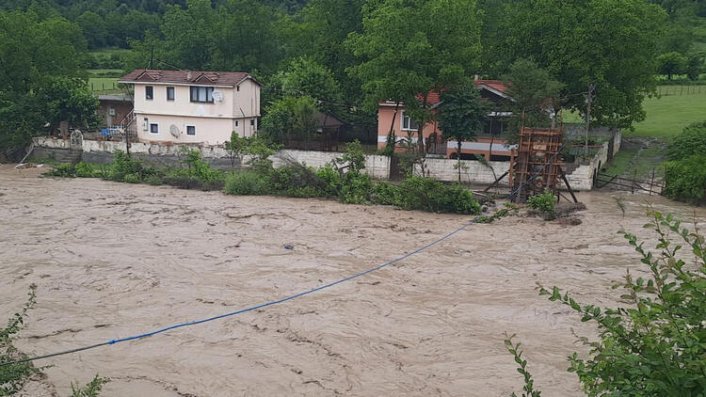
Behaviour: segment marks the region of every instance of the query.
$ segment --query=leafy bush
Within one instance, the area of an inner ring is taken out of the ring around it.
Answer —
[[[402,194],[400,188],[396,185],[390,183],[384,182],[375,183],[371,192],[371,202],[381,205],[390,205],[401,206],[402,200]]]
[[[682,160],[697,155],[706,153],[706,121],[695,123],[688,126],[677,136],[673,140],[669,145],[667,155],[670,160]]]
[[[446,185],[434,179],[414,176],[405,179],[400,185],[401,200],[400,205],[402,208],[424,210],[432,212],[445,212],[469,214],[476,214],[480,212],[480,204],[473,197],[471,192],[462,186],[457,184],[451,185]]]
[[[570,371],[576,373],[588,396],[622,396],[626,397],[661,396],[703,396],[706,389],[706,269],[706,245],[704,236],[682,227],[679,221],[669,215],[665,216],[658,212],[651,212],[652,221],[644,226],[654,230],[657,235],[657,253],[647,250],[634,234],[622,233],[628,242],[641,256],[641,261],[647,268],[646,276],[634,278],[629,271],[620,285],[626,292],[620,297],[626,305],[613,308],[602,308],[592,305],[583,305],[555,286],[551,291],[541,288],[540,293],[571,308],[581,316],[581,320],[594,322],[598,327],[600,340],[588,344],[592,347],[588,359],[580,358],[575,352],[570,358]],[[691,251],[683,256],[678,253],[684,246]]]
[[[161,176],[154,174],[156,175],[150,175],[145,178],[144,182],[147,184],[154,186],[158,186],[164,184],[163,180]]]
[[[202,181],[204,185],[219,181],[224,180],[224,176],[223,172],[214,169],[206,162],[202,159],[200,151],[194,149],[188,151],[186,158],[184,161],[188,167],[188,175]]]
[[[341,164],[349,170],[346,170],[350,173],[358,173],[365,168],[365,155],[362,146],[358,140],[348,143],[346,146],[344,155],[340,158],[336,159],[336,162]]]
[[[24,359],[28,357],[16,349],[12,343],[15,336],[21,330],[29,311],[34,305],[36,301],[36,287],[33,283],[30,287],[28,300],[23,306],[21,310],[10,319],[6,327],[0,330],[0,362],[4,363]],[[24,362],[0,367],[0,396],[9,396],[14,395],[19,392],[32,375],[39,372],[30,362]]]
[[[693,124],[685,128],[681,134],[674,138],[668,149],[668,157],[672,160],[665,164],[665,183],[664,194],[673,199],[694,203],[706,203],[705,197],[706,183],[706,121]]]
[[[515,335],[506,335],[506,339],[504,341],[506,349],[512,354],[516,363],[520,366],[516,369],[524,377],[524,385],[521,397],[541,397],[541,391],[534,389],[534,380],[531,374],[527,369],[527,361],[522,356],[521,344],[512,342]],[[514,391],[510,397],[518,397]]]
[[[555,214],[556,198],[552,192],[548,190],[544,191],[546,192],[532,196],[527,199],[527,203],[530,208],[537,211],[547,220],[555,218]]]
[[[132,174],[137,176],[137,182],[142,180],[147,171],[140,161],[131,158],[124,152],[120,151],[116,151],[112,162],[107,168],[103,177],[109,180],[121,182],[124,181],[126,176]],[[133,176],[129,179],[134,180],[135,176]]]
[[[664,194],[671,198],[678,200],[694,203],[702,203],[706,202],[706,154],[697,154],[682,160],[670,161],[665,164],[665,185]]]
[[[71,386],[72,392],[71,397],[98,397],[103,385],[109,381],[107,378],[102,378],[97,375],[87,384],[82,387],[72,382]]]
[[[102,170],[98,169],[95,165],[81,161],[75,167],[75,173],[77,177],[87,178],[96,177],[102,177]]]
[[[342,186],[342,179],[340,173],[336,170],[330,165],[327,165],[316,171],[316,176],[321,180],[322,184],[322,190],[324,194],[328,197],[338,197],[340,193]]]
[[[296,163],[292,163],[284,167],[269,170],[268,176],[271,192],[277,195],[283,195],[297,197],[327,197],[326,193],[327,187],[325,182],[319,178],[317,174],[312,168]]]
[[[367,204],[371,202],[370,197],[373,187],[373,182],[369,175],[352,172],[343,175],[343,183],[340,194],[340,199],[343,203],[350,204]]]
[[[51,176],[63,177],[67,177],[71,178],[76,177],[76,172],[75,168],[73,164],[59,164],[50,171],[45,174]]]
[[[228,194],[239,195],[264,195],[269,193],[267,180],[257,173],[252,171],[240,171],[228,175],[225,180],[224,192]]]

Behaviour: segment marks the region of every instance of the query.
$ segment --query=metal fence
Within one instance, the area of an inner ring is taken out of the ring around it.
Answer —
[[[706,94],[706,85],[667,85],[663,86],[658,86],[657,91],[661,96],[690,95]]]

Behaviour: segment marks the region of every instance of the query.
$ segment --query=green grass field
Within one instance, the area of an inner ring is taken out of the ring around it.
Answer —
[[[652,137],[666,140],[678,134],[688,125],[695,122],[706,120],[706,86],[693,86],[689,88],[674,86],[661,86],[659,91],[669,95],[646,99],[643,105],[646,112],[646,120],[635,125],[635,131],[625,131],[625,137]]]
[[[118,93],[122,91],[117,86],[118,78],[94,77],[90,77],[88,84],[92,91],[97,94]]]
[[[100,50],[90,51],[89,55],[96,57],[109,57],[112,55],[116,55],[123,56],[128,55],[131,51],[130,49],[116,48],[105,48]]]

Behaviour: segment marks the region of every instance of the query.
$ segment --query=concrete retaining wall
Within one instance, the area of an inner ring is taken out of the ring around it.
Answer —
[[[590,190],[593,188],[593,184],[596,173],[605,165],[608,160],[608,142],[605,142],[588,164],[578,166],[572,173],[567,175],[567,178],[573,190]]]
[[[314,168],[320,168],[343,156],[343,153],[333,152],[306,151],[294,150],[280,150],[273,158],[274,167],[278,167],[284,165],[287,161],[292,160]],[[374,155],[366,155],[365,172],[374,178],[381,179],[388,179],[390,172],[390,158],[386,156]]]
[[[232,169],[232,163],[226,150],[220,146],[182,145],[171,145],[144,143],[137,142],[131,145],[130,151],[134,157],[150,164],[161,166],[177,166],[183,164],[184,154],[182,147],[186,146],[200,151],[203,159],[217,169]],[[112,161],[113,155],[117,150],[125,151],[125,142],[84,140],[82,144],[82,156],[77,158],[81,151],[70,149],[69,141],[39,137],[35,139],[35,157],[52,157],[59,161],[76,161],[80,158],[87,162],[106,163]],[[463,183],[482,184],[491,184],[499,176],[508,170],[510,162],[488,162],[487,165],[477,161],[461,160],[461,179]],[[608,141],[600,147],[592,160],[587,164],[579,166],[567,176],[572,188],[576,190],[591,190],[596,173],[608,160]],[[280,150],[272,158],[275,167],[283,166],[288,161],[295,161],[316,168],[322,167],[341,157],[344,153],[294,150]],[[424,161],[427,176],[443,181],[454,182],[458,180],[457,160],[448,159],[437,159],[429,158]],[[390,158],[385,156],[367,155],[365,172],[377,179],[388,179],[390,174]],[[614,135],[614,152],[620,148],[622,136],[619,132]],[[509,178],[501,181],[501,186],[508,186]],[[415,172],[421,174],[420,166],[415,166]]]
[[[496,178],[500,176],[509,169],[510,162],[505,162],[497,161],[484,164],[479,161],[461,160],[460,164],[461,172],[461,182],[465,183],[480,184],[490,184],[494,182]],[[425,167],[426,175],[438,180],[450,182],[458,182],[458,161],[450,159],[425,159]],[[500,184],[502,186],[508,186],[509,178],[505,177]],[[415,173],[421,175],[421,166],[415,165]]]
[[[227,151],[220,146],[184,145],[167,145],[136,142],[131,144],[130,151],[132,156],[146,163],[158,166],[177,166],[183,164],[184,156],[183,148],[197,149],[201,152],[202,158],[212,166],[221,169],[231,169],[233,165]],[[69,142],[64,140],[41,137],[35,139],[35,157],[50,157],[62,162],[76,161],[81,160],[94,163],[107,163],[111,162],[116,151],[127,151],[125,142],[84,140],[82,144],[82,156],[80,150],[73,151],[74,157],[70,159],[61,153],[69,151]],[[320,168],[330,163],[335,159],[341,157],[344,153],[290,150],[282,150],[272,156],[273,164],[276,168],[285,165],[288,160],[299,162],[315,168]],[[390,160],[387,156],[369,155],[366,159],[366,166],[365,171],[374,178],[385,179],[389,177]],[[249,160],[246,155],[245,164]]]

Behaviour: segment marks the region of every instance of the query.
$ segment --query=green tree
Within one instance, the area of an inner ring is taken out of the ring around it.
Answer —
[[[537,66],[537,64],[527,59],[521,59],[511,64],[509,72],[502,78],[508,86],[508,95],[513,98],[513,114],[517,131],[520,126],[535,127],[548,127],[552,121],[550,117],[551,113],[557,114],[561,107],[559,97],[563,84],[551,78],[548,71]]]
[[[363,33],[351,33],[348,42],[355,55],[361,59],[361,63],[351,68],[351,73],[361,80],[370,105],[376,106],[380,100],[392,100],[398,103],[403,102],[406,110],[420,125],[417,134],[418,156],[424,156],[423,126],[433,117],[428,95],[433,91],[439,91],[458,82],[476,67],[480,48],[480,25],[475,0],[375,0],[367,2],[363,9]]]
[[[361,81],[354,75],[349,74],[347,70],[357,64],[356,58],[345,44],[347,38],[350,33],[360,33],[362,29],[362,11],[365,0],[310,0],[298,15],[300,22],[294,26],[295,32],[289,32],[288,36],[293,38],[292,43],[294,54],[301,54],[328,69],[333,74],[334,78],[346,94],[342,99],[348,108],[358,104],[362,98]]]
[[[701,121],[703,122],[694,123],[686,127],[680,134],[673,138],[672,142],[669,144],[667,153],[669,160],[678,160],[699,154],[706,154],[706,121]]]
[[[81,28],[88,44],[89,48],[95,49],[104,47],[107,43],[107,34],[106,25],[102,17],[94,12],[90,11],[87,11],[75,20]]]
[[[654,92],[656,85],[655,75],[659,41],[666,19],[666,14],[660,7],[641,0],[532,0],[519,2],[507,0],[502,5],[501,19],[497,24],[497,32],[488,38],[486,55],[498,58],[496,73],[504,73],[517,58],[531,59],[540,67],[547,70],[552,78],[565,84],[561,94],[565,107],[586,114],[586,97],[581,95],[592,83],[596,88],[596,95],[592,103],[591,117],[595,124],[616,127],[629,127],[632,123],[643,120],[645,115],[642,105],[643,98]]]
[[[461,183],[461,156],[462,142],[475,140],[477,133],[482,131],[490,107],[482,97],[471,81],[443,92],[441,96],[441,103],[438,108],[438,113],[437,118],[445,139],[450,140],[455,140],[457,143],[458,175],[458,182]]]
[[[314,99],[308,96],[294,97],[289,96],[281,99],[275,102],[271,105],[267,114],[263,117],[261,132],[266,138],[275,143],[282,143],[291,147],[293,141],[303,141],[305,148],[318,126],[318,121],[316,117],[316,103]]]
[[[71,126],[79,128],[85,128],[90,126],[94,126],[97,122],[96,110],[98,106],[98,101],[89,88],[85,80],[77,78],[59,77],[50,80],[46,86],[41,88],[40,95],[46,102],[46,112],[45,117],[50,124],[52,131],[62,121],[68,121]]]
[[[685,71],[687,76],[690,80],[694,81],[699,79],[700,75],[704,68],[704,54],[699,54],[695,53],[689,55],[687,61]]]
[[[28,144],[32,136],[42,133],[44,124],[49,121],[51,114],[49,98],[42,94],[48,91],[56,80],[63,78],[73,79],[84,77],[82,65],[86,57],[86,45],[79,26],[59,17],[41,19],[31,12],[0,12],[0,156],[11,157],[18,154],[18,149]]]
[[[317,103],[317,108],[325,112],[334,113],[339,109],[342,97],[340,88],[332,73],[328,69],[309,58],[295,58],[286,64],[282,71],[279,72],[272,77],[269,84],[271,87],[273,99],[289,96],[308,96],[314,99]]]
[[[677,52],[670,52],[668,53],[662,54],[657,58],[659,65],[658,67],[659,73],[667,76],[668,80],[672,80],[674,74],[684,74],[686,70],[688,58],[683,55]]]
[[[668,197],[678,200],[694,203],[706,203],[706,154],[706,121],[695,123],[685,128],[681,134],[675,137],[669,146],[667,154],[670,161],[665,164],[665,187],[664,192]]]

